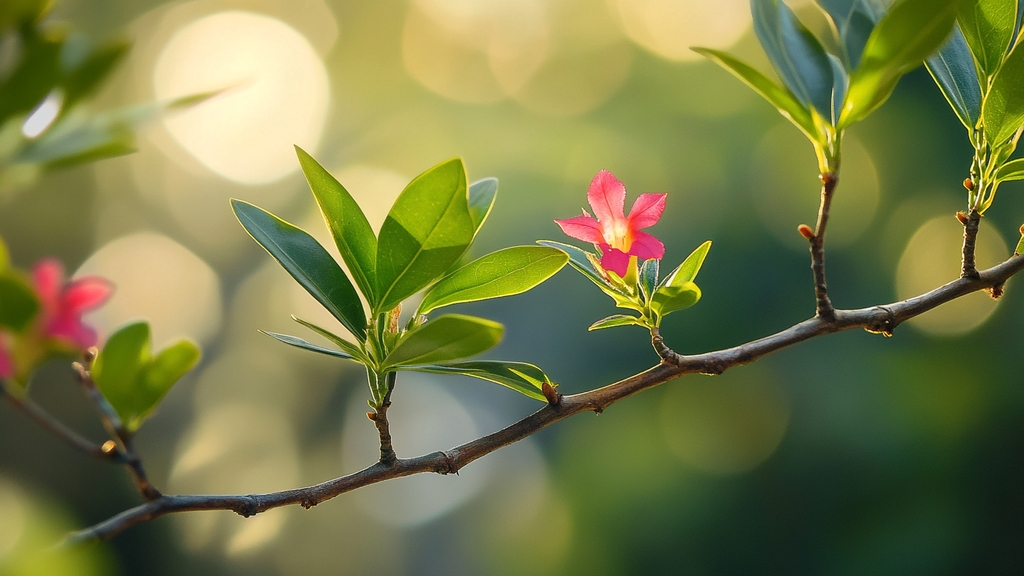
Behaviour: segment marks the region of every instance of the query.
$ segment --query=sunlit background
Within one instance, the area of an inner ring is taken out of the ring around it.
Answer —
[[[64,0],[52,15],[97,38],[128,36],[135,47],[94,105],[101,108],[224,89],[220,96],[146,127],[135,154],[48,176],[30,189],[0,197],[0,231],[20,266],[54,254],[80,273],[105,275],[119,286],[114,300],[90,319],[104,333],[139,316],[151,320],[157,346],[184,335],[204,345],[201,366],[173,390],[136,440],[157,486],[174,493],[266,492],[319,482],[370,465],[376,457],[375,431],[365,417],[366,381],[356,365],[287,348],[256,331],[300,332],[288,315],[333,322],[244,232],[229,211],[228,198],[240,197],[297,222],[334,250],[295,160],[293,144],[312,152],[355,195],[376,230],[407,180],[447,157],[463,156],[472,179],[495,175],[501,181],[496,209],[481,234],[476,253],[560,235],[552,220],[577,214],[594,173],[609,168],[631,192],[669,192],[666,216],[652,231],[667,244],[666,264],[674,265],[705,239],[715,243],[698,280],[705,296],[698,306],[665,322],[666,340],[681,353],[712,350],[767,335],[814,313],[806,243],[795,230],[815,217],[818,185],[812,148],[794,128],[740,83],[688,50],[693,44],[729,49],[768,69],[752,33],[747,0]],[[1024,566],[1024,366],[1020,361],[1024,302],[1012,281],[1002,302],[977,293],[901,326],[891,340],[857,331],[818,339],[716,378],[691,377],[629,399],[598,416],[581,415],[467,466],[457,477],[416,476],[360,490],[307,510],[292,506],[246,520],[229,512],[190,513],[138,526],[64,567],[18,556],[139,502],[124,471],[76,453],[0,404],[0,559],[40,574],[452,575],[635,574],[1009,574]],[[850,132],[829,235],[829,282],[836,305],[857,308],[922,293],[957,276],[960,229],[956,219],[970,152],[964,132],[926,73],[910,74],[882,110]],[[647,368],[658,360],[639,327],[587,333],[588,324],[613,312],[612,302],[568,269],[532,294],[461,308],[506,323],[506,340],[489,356],[538,363],[569,393],[587,390]],[[396,447],[402,457],[444,449],[509,424],[539,407],[534,401],[480,381],[411,374],[400,378],[391,415]],[[978,259],[985,267],[1005,258],[1016,243],[1024,209],[1021,185],[1007,184],[982,225]],[[55,363],[36,381],[34,394],[53,412],[97,440],[103,434],[65,367]],[[812,28],[825,29],[812,2],[790,2]]]

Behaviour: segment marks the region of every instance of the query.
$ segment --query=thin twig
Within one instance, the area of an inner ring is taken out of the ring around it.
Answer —
[[[835,311],[828,295],[825,271],[825,255],[824,248],[825,234],[829,216],[831,203],[838,183],[838,172],[821,174],[822,185],[820,202],[816,225],[813,236],[809,237],[811,260],[811,267],[813,276],[816,301],[816,316],[828,320],[833,320],[835,316]]]
[[[25,414],[39,425],[63,440],[74,448],[99,459],[107,461],[120,462],[122,457],[115,449],[105,450],[103,446],[96,444],[82,436],[55,418],[27,397],[19,397],[7,390],[6,385],[0,382],[0,395],[5,396],[12,405]]]
[[[979,232],[981,216],[977,210],[972,210],[963,222],[964,228],[962,255],[962,261],[961,278],[977,278],[978,274],[975,257],[977,236]]]
[[[563,397],[521,420],[499,431],[448,450],[409,459],[397,459],[390,465],[379,462],[361,471],[309,487],[265,494],[164,496],[126,511],[86,529],[70,534],[64,543],[73,544],[110,538],[132,526],[171,513],[206,510],[230,510],[247,517],[270,509],[298,503],[306,508],[355,489],[390,479],[426,472],[452,474],[478,458],[525,438],[558,421],[581,412],[601,412],[612,404],[639,392],[688,374],[719,374],[732,367],[751,362],[766,355],[815,337],[857,328],[889,335],[901,323],[945,303],[970,293],[1005,283],[1007,279],[1024,269],[1024,256],[1016,256],[979,274],[978,278],[960,278],[923,295],[888,305],[852,310],[836,310],[832,321],[818,315],[773,335],[731,348],[695,355],[679,355],[666,347],[658,351],[663,357],[662,363],[644,372],[592,391]],[[660,335],[654,335],[655,347]]]
[[[395,463],[398,459],[393,447],[387,416],[387,412],[391,405],[391,397],[396,381],[397,373],[391,372],[386,375],[387,391],[382,402],[380,407],[376,408],[374,412],[367,412],[368,418],[373,421],[378,431],[380,442],[380,463],[385,466],[390,466]]]

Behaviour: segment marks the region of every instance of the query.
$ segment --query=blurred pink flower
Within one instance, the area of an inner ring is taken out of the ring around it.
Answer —
[[[667,194],[641,194],[634,203],[628,216],[624,215],[625,187],[610,171],[602,170],[593,179],[588,192],[588,200],[596,219],[584,210],[584,215],[556,222],[567,236],[595,244],[602,251],[601,266],[621,276],[626,276],[630,256],[636,256],[639,260],[663,258],[665,251],[664,244],[652,235],[639,231],[657,223],[663,213]]]
[[[63,265],[55,259],[46,259],[37,263],[33,269],[33,279],[36,293],[42,308],[39,324],[43,337],[54,339],[83,350],[96,344],[98,339],[96,331],[83,323],[81,318],[83,314],[102,305],[113,293],[113,285],[108,281],[99,277],[83,277],[66,283]]]
[[[6,380],[12,378],[15,374],[15,368],[11,354],[8,348],[10,344],[6,333],[0,330],[0,380]]]

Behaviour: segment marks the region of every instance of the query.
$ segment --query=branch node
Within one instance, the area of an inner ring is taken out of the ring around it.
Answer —
[[[254,494],[247,495],[236,507],[234,511],[238,514],[246,518],[253,516],[260,512],[259,502]]]
[[[680,356],[664,343],[664,338],[660,333],[659,328],[651,328],[652,345],[662,361],[662,364],[667,365],[678,366],[680,362]]]
[[[1001,298],[1004,292],[1004,287],[1005,283],[1001,282],[990,287],[984,289],[990,296],[993,300],[997,300]]]
[[[459,474],[459,468],[454,455],[449,450],[436,453],[444,460],[435,464],[434,472],[442,475]]]
[[[542,385],[542,392],[550,406],[559,406],[562,401],[563,395],[556,390],[552,384],[548,382],[544,382]]]
[[[897,324],[896,318],[894,312],[888,306],[877,306],[874,308],[883,311],[887,314],[884,319],[873,320],[863,328],[868,332],[874,334],[880,334],[887,338],[892,336]]]

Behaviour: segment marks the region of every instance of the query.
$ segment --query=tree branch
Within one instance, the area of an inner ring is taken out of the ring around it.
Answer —
[[[819,315],[775,334],[728,349],[693,355],[681,355],[670,350],[661,340],[660,334],[652,334],[652,341],[663,359],[660,364],[644,372],[595,390],[563,397],[504,429],[448,450],[409,459],[396,459],[390,463],[379,462],[361,471],[309,487],[265,494],[161,496],[152,501],[128,510],[89,528],[70,534],[64,543],[73,544],[110,538],[132,526],[171,513],[206,510],[230,510],[247,517],[270,509],[298,503],[306,508],[355,489],[390,479],[426,472],[450,474],[483,456],[525,438],[558,421],[581,412],[601,412],[612,404],[639,392],[688,374],[720,374],[732,367],[748,363],[771,353],[815,337],[861,327],[869,332],[890,335],[899,324],[947,302],[973,292],[1004,284],[1007,279],[1024,269],[1024,256],[1016,256],[979,274],[977,278],[960,278],[921,296],[890,304],[854,310],[835,310],[832,321]]]
[[[825,274],[825,260],[824,247],[825,233],[830,211],[831,204],[838,181],[838,172],[821,173],[822,188],[819,209],[816,226],[812,236],[808,238],[810,243],[811,265],[814,281],[814,286],[816,301],[816,316],[828,320],[834,320],[835,312],[827,292],[827,286]]]
[[[74,448],[99,459],[107,461],[120,462],[121,455],[115,450],[113,445],[104,444],[103,446],[94,443],[79,434],[52,416],[28,397],[20,398],[8,391],[4,384],[0,382],[0,395],[5,396],[12,405],[25,414],[39,425],[63,440]]]
[[[391,372],[386,375],[387,390],[380,407],[376,408],[374,412],[367,412],[367,416],[375,425],[378,431],[380,442],[380,458],[379,462],[385,465],[391,465],[397,460],[397,456],[394,450],[387,417],[387,412],[391,404],[390,399],[396,382],[397,372]]]
[[[971,210],[970,214],[961,219],[964,229],[962,253],[962,263],[961,278],[977,278],[978,274],[975,257],[977,236],[979,232],[981,216],[977,210]],[[957,213],[958,218],[962,216],[962,213]]]

